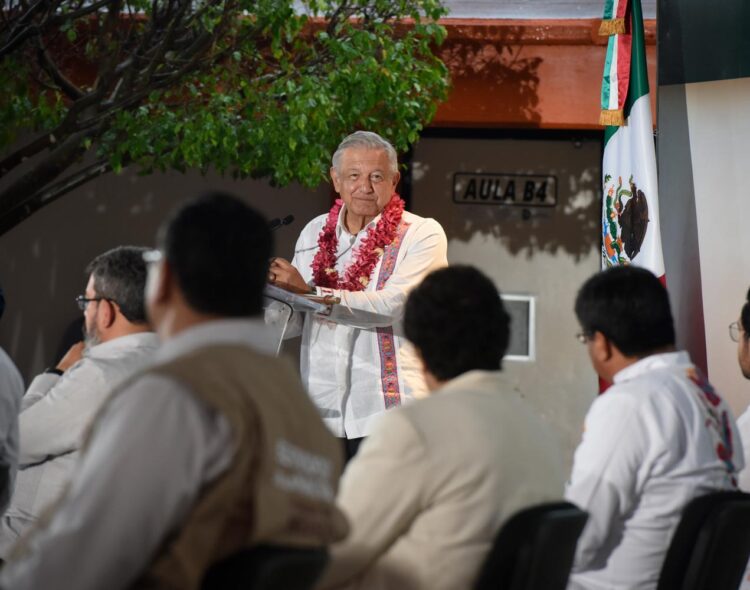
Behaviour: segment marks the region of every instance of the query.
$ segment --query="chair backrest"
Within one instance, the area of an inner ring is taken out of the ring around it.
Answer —
[[[328,559],[327,549],[321,548],[296,548],[265,545],[239,552],[213,565],[207,573],[202,583],[201,590],[307,590],[311,589],[322,573]]]
[[[474,590],[565,590],[574,558],[576,545],[587,519],[587,513],[566,502],[536,505],[520,511],[509,519],[498,533],[492,548],[481,569]]]
[[[740,584],[750,553],[750,494],[734,491],[721,491],[695,498],[685,507],[681,520],[674,534],[663,564],[657,590],[736,590]]]

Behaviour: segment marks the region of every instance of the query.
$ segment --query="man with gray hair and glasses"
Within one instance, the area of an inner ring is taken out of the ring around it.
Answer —
[[[280,287],[341,299],[328,316],[307,314],[297,325],[302,330],[301,371],[303,382],[327,425],[336,436],[344,440],[347,457],[353,456],[361,440],[371,432],[374,418],[385,411],[427,393],[419,360],[404,337],[399,326],[408,293],[430,272],[447,265],[447,239],[438,221],[420,217],[404,210],[404,202],[395,191],[400,178],[396,152],[392,145],[376,133],[360,130],[344,138],[333,156],[330,176],[339,197],[329,212],[312,219],[300,234],[291,263],[281,258],[272,259],[268,281]],[[288,330],[287,336],[297,335],[300,331]]]
[[[144,365],[157,349],[158,341],[145,319],[144,294],[147,271],[143,257],[144,247],[122,246],[98,255],[87,267],[88,282],[84,293],[75,299],[84,316],[84,340],[74,345],[55,367],[51,367],[34,379],[22,400],[19,427],[20,432],[19,469],[10,505],[0,521],[0,556],[5,559],[11,546],[40,515],[47,505],[56,499],[67,482],[77,459],[83,435],[111,389]]]

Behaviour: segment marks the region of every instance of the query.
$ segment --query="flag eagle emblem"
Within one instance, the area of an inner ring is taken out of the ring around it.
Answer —
[[[623,185],[622,177],[618,177],[616,184],[611,175],[606,174],[604,181],[606,188],[603,227],[604,246],[603,253],[606,266],[614,266],[631,263],[637,256],[645,238],[649,220],[649,213],[648,202],[645,194],[635,183],[632,174],[629,179],[627,187]]]

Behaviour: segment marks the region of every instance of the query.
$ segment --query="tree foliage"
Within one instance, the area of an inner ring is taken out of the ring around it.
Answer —
[[[447,90],[447,69],[432,52],[446,34],[436,21],[444,12],[437,0],[23,0],[5,0],[0,25],[0,234],[56,198],[104,173],[133,166],[145,174],[160,170],[212,169],[239,177],[267,177],[280,186],[295,180],[312,187],[324,179],[332,149],[343,136],[357,128],[377,130],[402,149],[414,141]]]

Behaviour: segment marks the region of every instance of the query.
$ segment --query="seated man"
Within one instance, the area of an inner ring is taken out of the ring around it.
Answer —
[[[19,444],[18,423],[18,415],[24,388],[23,380],[16,366],[4,350],[0,347],[0,515],[8,505],[14,485],[18,463],[18,448]],[[5,307],[5,301],[1,287],[0,289],[0,317],[2,317]]]
[[[741,372],[746,379],[750,379],[750,289],[740,313],[739,320],[730,325],[730,335],[738,344],[738,361]],[[737,423],[743,443],[743,451],[746,458],[750,455],[750,407],[738,418]],[[745,468],[741,473],[739,479],[739,486],[743,491],[750,492],[750,467],[746,464]]]
[[[717,490],[736,488],[737,473],[745,464],[732,412],[685,353],[675,351],[675,335],[667,292],[656,277],[646,270],[633,267],[617,267],[593,276],[581,287],[574,307],[582,329],[580,340],[586,343],[593,368],[602,378],[615,384],[594,401],[586,417],[583,439],[575,453],[573,469],[565,497],[591,514],[579,542],[569,589],[655,589],[668,546],[686,504],[695,497]]]
[[[197,589],[211,564],[258,543],[321,546],[344,536],[347,524],[333,504],[342,462],[340,446],[326,428],[290,365],[266,354],[270,346],[260,314],[272,240],[265,220],[239,200],[216,193],[183,204],[159,233],[159,252],[151,252],[146,300],[149,317],[163,343],[151,366],[113,392],[91,430],[69,488],[54,512],[16,549],[0,575],[0,588],[59,588],[90,590],[133,588]]]
[[[464,590],[470,587],[500,527],[514,512],[534,504],[561,499],[563,491],[562,461],[556,443],[512,385],[504,380],[499,368],[509,340],[509,320],[494,284],[473,267],[456,266],[432,272],[407,298],[404,330],[422,360],[430,397],[384,414],[345,471],[338,502],[350,522],[351,535],[332,548],[330,565],[321,582],[323,588]]]
[[[22,401],[22,411],[19,418],[20,430],[19,472],[10,506],[0,521],[0,557],[4,558],[15,541],[39,516],[45,507],[58,497],[69,478],[78,456],[83,436],[111,389],[146,363],[155,352],[159,340],[146,323],[143,296],[146,277],[146,265],[142,258],[145,248],[127,246],[113,249],[95,258],[87,267],[88,282],[85,294],[77,299],[85,318],[85,352],[83,341],[72,347],[55,368],[51,368],[34,379]]]
[[[748,290],[744,304],[741,310],[739,320],[730,325],[730,335],[738,344],[738,361],[741,372],[746,379],[750,379],[750,290]],[[744,457],[750,456],[750,407],[737,419],[737,425],[741,437]],[[738,485],[743,492],[750,492],[750,468],[746,462],[745,468],[740,472]],[[750,590],[750,562],[744,575],[741,590]]]

